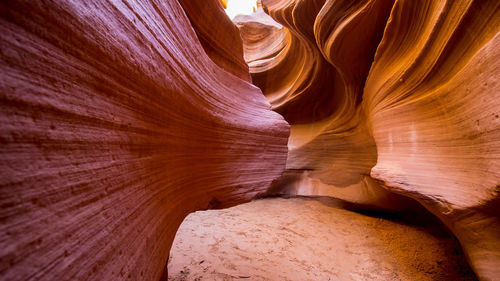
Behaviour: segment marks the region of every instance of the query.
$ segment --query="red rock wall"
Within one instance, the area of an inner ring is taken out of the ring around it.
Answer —
[[[187,214],[195,210],[226,207],[246,201],[266,191],[271,182],[279,177],[285,166],[288,125],[281,116],[273,112],[259,89],[236,76],[245,78],[243,65],[230,65],[238,53],[232,53],[219,68],[217,61],[226,54],[207,56],[180,4],[176,0],[148,1],[0,1],[0,113],[1,123],[0,142],[0,280],[158,280],[163,275],[171,244],[177,228]],[[214,26],[225,26],[225,18],[214,18]],[[233,38],[237,34],[234,28],[226,33],[224,38]]]
[[[499,61],[500,2],[492,0],[487,1],[333,0],[263,0],[264,10],[283,27],[271,23],[262,13],[250,18],[241,19],[238,24],[243,36],[245,55],[255,84],[261,88],[275,110],[283,114],[291,126],[287,177],[282,182],[302,185],[285,192],[334,196],[356,203],[383,207],[390,203],[386,190],[415,199],[440,218],[455,234],[462,244],[472,266],[481,280],[496,280],[500,275],[500,207],[498,203],[500,188],[500,110]],[[334,70],[325,77],[309,69],[328,69],[329,64]],[[273,77],[271,84],[260,77]],[[303,117],[310,114],[322,118]]]
[[[221,4],[224,5],[225,1],[204,1],[178,0],[183,7],[195,31],[200,42],[208,56],[219,66],[228,72],[247,81],[251,81],[248,66],[243,58],[243,46],[241,37],[238,29],[226,15]]]

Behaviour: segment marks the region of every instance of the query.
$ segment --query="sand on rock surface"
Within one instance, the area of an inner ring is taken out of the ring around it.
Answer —
[[[412,220],[407,217],[373,214],[369,215],[351,211],[341,208],[342,203],[334,199],[320,198],[270,198],[257,200],[228,209],[196,212],[188,216],[179,229],[173,244],[168,265],[169,279],[173,281],[188,280],[332,280],[476,280],[465,259],[457,241],[435,220]]]

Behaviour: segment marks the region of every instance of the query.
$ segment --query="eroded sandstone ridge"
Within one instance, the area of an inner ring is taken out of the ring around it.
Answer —
[[[213,15],[202,18],[218,37],[214,40],[198,21],[192,23],[177,0],[127,1],[62,1],[0,1],[0,116],[1,120],[0,185],[0,280],[158,280],[163,275],[172,241],[178,226],[186,215],[194,210],[225,207],[246,201],[263,192],[279,177],[285,166],[289,126],[278,113],[273,112],[259,89],[251,84],[241,47],[228,50],[224,43],[239,37],[237,28],[229,22],[217,0],[210,1]],[[191,1],[182,1],[192,12],[199,8]],[[217,39],[221,45],[210,45]]]
[[[288,193],[326,194],[361,204],[387,208],[394,201],[388,191],[414,198],[442,220],[459,239],[477,276],[485,280],[498,280],[500,273],[500,89],[498,77],[500,70],[500,2],[493,0],[482,1],[344,0],[262,0],[265,11],[278,23],[272,23],[263,11],[253,16],[237,19],[243,38],[245,54],[254,83],[260,87],[276,111],[281,113],[291,125],[287,176],[283,181]]]

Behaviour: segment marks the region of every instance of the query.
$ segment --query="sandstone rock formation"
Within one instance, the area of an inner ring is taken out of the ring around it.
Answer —
[[[1,126],[0,187],[0,280],[158,280],[166,275],[165,266],[176,229],[187,214],[195,210],[228,207],[267,193],[328,195],[366,206],[397,210],[412,208],[416,200],[442,220],[456,235],[479,279],[494,280],[500,277],[500,87],[497,76],[500,71],[500,3],[495,0],[358,0],[263,0],[264,10],[251,17],[239,17],[238,29],[224,16],[220,1],[161,0],[85,1],[50,0],[46,1],[8,0],[0,2],[0,109]]]
[[[492,0],[482,1],[336,0],[263,0],[265,11],[282,26],[271,24],[263,13],[241,19],[238,23],[243,37],[245,54],[254,83],[261,88],[275,110],[281,113],[291,125],[287,171],[292,177],[281,180],[287,182],[320,182],[321,192],[358,203],[383,206],[387,204],[386,190],[416,199],[445,223],[459,239],[473,268],[480,279],[493,280],[500,278],[500,117],[500,86],[498,81],[500,48],[500,2]],[[314,195],[314,190],[302,191]],[[308,184],[313,188],[319,184]]]
[[[186,14],[177,0],[147,1],[42,1],[0,1],[0,116],[1,120],[0,185],[0,280],[158,280],[163,275],[169,252],[177,227],[188,213],[200,209],[225,207],[246,201],[263,192],[279,177],[285,166],[289,126],[282,117],[273,111],[259,89],[250,83],[240,48],[231,53],[225,44],[238,37],[237,30],[219,10],[213,18],[203,10],[204,20],[210,19],[209,27],[225,31],[212,34],[192,18],[192,12],[200,8],[192,1],[181,1],[190,12]],[[202,2],[218,6],[217,0]]]
[[[221,5],[216,1],[204,1],[178,0],[183,7],[196,33],[199,40],[208,56],[219,66],[228,72],[247,81],[251,80],[248,67],[243,57],[243,47],[241,38],[238,29],[226,15]],[[224,7],[228,4],[224,1],[220,1]]]

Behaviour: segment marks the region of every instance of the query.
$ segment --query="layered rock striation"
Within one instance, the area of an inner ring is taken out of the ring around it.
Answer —
[[[282,181],[282,190],[277,192],[335,196],[356,203],[385,208],[401,209],[401,199],[387,193],[394,193],[415,199],[437,216],[449,227],[460,241],[479,279],[494,280],[500,276],[500,207],[499,203],[500,181],[500,86],[498,80],[500,47],[500,4],[496,1],[476,1],[336,0],[263,0],[264,9],[279,25],[269,23],[270,19],[262,12],[252,17],[241,18],[238,23],[243,37],[245,55],[254,83],[261,88],[275,110],[281,113],[291,125],[286,177]]]
[[[195,210],[226,207],[247,201],[266,190],[285,168],[289,127],[280,115],[272,111],[261,91],[250,83],[241,47],[230,53],[224,43],[239,37],[236,29],[219,10],[202,9],[189,1],[182,1],[187,13],[177,1],[1,1],[0,6],[0,113],[1,123],[0,142],[0,280],[158,280],[166,277],[166,263],[176,230],[186,215]],[[192,17],[196,10],[210,19],[211,33]],[[215,7],[217,0],[203,2]]]

